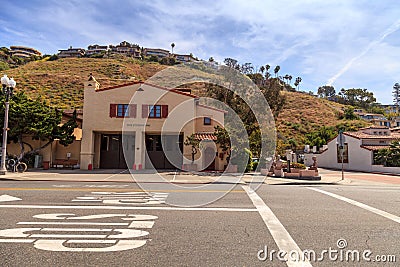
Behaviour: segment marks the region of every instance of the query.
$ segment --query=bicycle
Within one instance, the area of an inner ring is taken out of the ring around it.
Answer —
[[[17,172],[22,173],[26,171],[27,169],[27,164],[17,159],[9,158],[11,159],[6,160],[6,167],[8,171],[13,172]]]

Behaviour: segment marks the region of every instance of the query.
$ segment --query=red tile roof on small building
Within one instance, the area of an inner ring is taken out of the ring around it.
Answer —
[[[393,133],[393,132],[389,135],[381,135],[369,134],[365,133],[358,131],[360,132],[346,132],[344,133],[345,135],[359,139],[387,139],[391,140],[400,139],[400,133]]]
[[[217,138],[214,133],[195,133],[195,138],[198,140],[209,140],[216,141],[217,139]]]
[[[362,145],[359,147],[372,151],[374,151],[386,148],[390,148],[389,147],[388,145]]]

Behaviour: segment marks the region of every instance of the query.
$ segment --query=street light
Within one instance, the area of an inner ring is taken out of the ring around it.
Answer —
[[[4,75],[1,79],[2,88],[2,92],[5,96],[5,110],[4,121],[3,136],[3,140],[1,153],[0,174],[1,175],[5,175],[7,170],[5,164],[6,156],[7,138],[8,124],[9,102],[9,98],[12,97],[13,91],[16,85],[16,83],[13,78],[8,79],[7,75]]]

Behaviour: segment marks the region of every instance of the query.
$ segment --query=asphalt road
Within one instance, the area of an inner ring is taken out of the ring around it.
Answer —
[[[217,184],[207,187],[200,185],[183,185],[171,188],[162,184],[153,184],[148,188],[150,195],[146,194],[135,183],[45,182],[0,181],[0,266],[7,266],[400,266],[400,187],[395,185],[261,185],[256,192],[246,185],[235,185],[226,195],[227,184]],[[317,259],[297,264],[291,259],[303,250],[314,250]],[[350,262],[346,261],[346,252],[355,250],[360,254],[360,261],[354,261],[349,253]],[[290,253],[290,259],[287,254],[284,262],[278,259],[278,250]],[[398,262],[382,263],[375,261],[377,256],[386,257],[386,261],[394,261],[393,254]],[[204,199],[204,205],[197,205]],[[324,250],[329,251],[321,256]]]

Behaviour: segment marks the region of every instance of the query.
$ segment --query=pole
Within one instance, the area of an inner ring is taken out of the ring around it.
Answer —
[[[344,180],[344,168],[343,161],[344,151],[344,147],[341,152],[341,170],[342,174],[341,172],[342,176],[342,179],[340,180]]]
[[[5,175],[7,171],[5,164],[6,160],[6,155],[7,139],[8,123],[9,103],[9,97],[8,93],[6,93],[5,112],[4,119],[3,138],[2,148],[1,152],[2,152],[0,168],[0,175]]]

